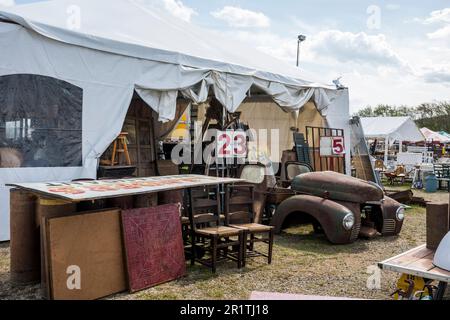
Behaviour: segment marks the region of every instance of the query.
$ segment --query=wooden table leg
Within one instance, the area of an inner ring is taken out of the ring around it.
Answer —
[[[188,206],[188,213],[190,222],[191,236],[191,265],[195,265],[195,238],[194,221],[193,204],[189,202]],[[192,190],[193,189],[189,188],[187,189],[188,197],[189,201],[191,201],[192,197]]]

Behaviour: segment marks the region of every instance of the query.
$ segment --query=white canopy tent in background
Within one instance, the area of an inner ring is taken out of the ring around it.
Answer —
[[[388,148],[396,141],[398,141],[401,147],[403,141],[414,142],[424,141],[424,137],[414,121],[409,117],[369,117],[365,118],[361,118],[361,123],[366,139],[379,139],[385,141],[385,163],[388,161]]]
[[[427,141],[431,142],[448,143],[450,142],[450,138],[437,132],[435,132],[427,128],[423,128],[421,129],[420,129],[426,140]]]
[[[309,101],[313,101],[330,126],[344,129],[350,146],[348,91],[304,80],[304,72],[242,44],[223,39],[216,33],[200,29],[170,16],[137,0],[58,0],[4,8],[0,12],[0,77],[21,74],[41,75],[65,81],[82,89],[82,165],[78,167],[0,168],[0,240],[9,240],[9,191],[4,185],[9,183],[20,182],[62,181],[78,178],[96,178],[98,159],[120,132],[134,92],[138,93],[147,104],[158,113],[161,121],[173,120],[176,112],[176,100],[179,94],[195,103],[206,102],[211,88],[218,100],[231,112],[236,112],[251,87],[256,87],[268,95],[287,112],[297,112]],[[350,164],[349,154],[346,164]]]

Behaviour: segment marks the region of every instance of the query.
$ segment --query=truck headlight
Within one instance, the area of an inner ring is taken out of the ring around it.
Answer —
[[[355,219],[353,213],[349,213],[344,217],[343,221],[343,225],[344,229],[349,230],[351,230],[353,228],[355,221]]]
[[[405,208],[402,206],[398,208],[396,212],[396,219],[399,221],[403,221],[405,217]]]

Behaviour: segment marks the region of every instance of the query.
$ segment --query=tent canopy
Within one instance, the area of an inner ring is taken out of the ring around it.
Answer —
[[[0,125],[8,129],[1,141],[0,150],[13,159],[7,166],[0,166],[0,240],[6,239],[3,234],[10,228],[3,220],[8,218],[8,191],[4,184],[26,182],[63,181],[80,178],[96,178],[99,158],[121,131],[132,97],[136,93],[156,112],[162,122],[173,120],[177,114],[177,99],[181,96],[196,104],[206,102],[211,92],[231,112],[235,112],[253,88],[269,96],[286,112],[298,112],[307,102],[312,101],[331,127],[345,129],[349,138],[349,110],[348,91],[306,80],[305,72],[242,44],[225,39],[218,34],[183,22],[137,0],[57,0],[0,8],[0,86],[3,90],[0,99],[3,108],[8,110],[0,120]],[[46,151],[53,147],[51,154]],[[25,145],[31,140],[33,145]]]
[[[366,118],[361,118],[361,122],[364,133],[367,139],[387,139],[391,145],[395,141],[405,141],[416,142],[423,141],[424,137],[414,121],[409,117],[370,117]]]
[[[440,134],[442,133],[435,132],[427,128],[422,128],[421,131],[427,141],[434,141],[442,143],[446,143],[450,142],[450,137],[449,137],[444,134]]]
[[[159,69],[141,70],[139,77],[133,79],[136,90],[147,103],[158,112],[161,121],[173,120],[176,99],[178,91],[196,102],[204,102],[211,85],[217,98],[231,112],[235,112],[253,85],[268,94],[282,107],[289,111],[296,111],[313,97],[319,110],[326,109],[330,103],[330,97],[326,94],[325,89],[334,90],[334,87],[320,84],[304,80],[305,72],[239,42],[232,41],[217,33],[201,29],[191,24],[184,22],[138,0],[115,0],[113,6],[109,0],[58,0],[11,7],[0,11],[0,19],[14,22],[47,38],[69,44],[133,58],[156,62]]]
[[[227,38],[219,33],[200,28],[176,18],[141,0],[74,0],[57,0],[17,6],[2,9],[0,16],[7,20],[13,21],[46,37],[70,44],[132,57],[202,69],[215,70],[234,74],[251,75],[264,79],[298,86],[335,88],[304,80],[305,72],[239,42]]]

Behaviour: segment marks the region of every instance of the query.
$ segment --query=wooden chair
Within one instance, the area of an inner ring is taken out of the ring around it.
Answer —
[[[197,262],[211,268],[215,274],[218,261],[229,260],[237,262],[237,267],[241,268],[245,265],[244,246],[244,230],[220,225],[220,218],[219,214],[221,205],[220,202],[220,196],[216,199],[201,198],[195,197],[197,191],[189,190],[189,217],[191,225],[191,264],[193,265]],[[198,252],[202,250],[209,252],[210,258],[201,258]]]
[[[388,179],[391,185],[392,185],[395,183],[396,179],[400,179],[400,182],[403,184],[405,181],[406,175],[406,171],[405,166],[401,165],[398,165],[394,171],[395,172],[386,172],[385,175]]]
[[[285,166],[286,176],[287,181],[291,181],[297,176],[301,174],[313,172],[313,168],[309,164],[305,163],[295,162],[287,162]]]
[[[255,215],[253,211],[254,193],[254,187],[247,185],[236,185],[234,186],[227,186],[226,193],[225,218],[225,224],[228,226],[244,230],[245,244],[245,252],[244,266],[246,258],[261,256],[267,257],[269,265],[272,261],[274,233],[274,228],[270,226],[254,223],[254,217]],[[258,242],[268,244],[268,249],[267,254],[255,250],[254,244]]]

